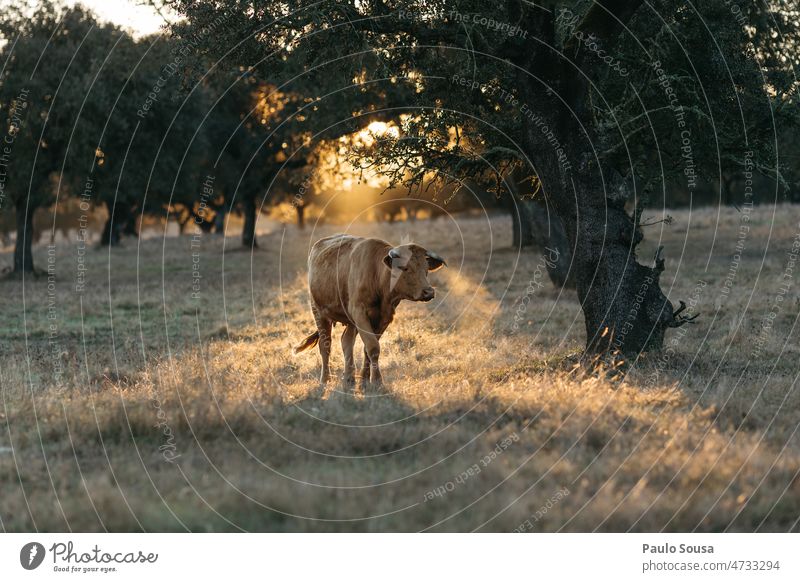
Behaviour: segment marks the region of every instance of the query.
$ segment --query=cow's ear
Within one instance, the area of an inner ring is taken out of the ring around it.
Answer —
[[[435,253],[431,251],[427,251],[426,256],[428,264],[428,271],[432,272],[438,270],[444,266],[448,266],[447,265],[444,259]]]
[[[396,249],[392,248],[383,258],[383,263],[391,270],[393,267],[393,261],[399,258],[401,256]]]

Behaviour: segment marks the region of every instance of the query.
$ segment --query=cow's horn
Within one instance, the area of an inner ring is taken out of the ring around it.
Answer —
[[[435,271],[439,269],[443,266],[447,266],[446,261],[441,257],[437,254],[431,251],[426,251],[426,256],[428,260],[428,265],[429,271]]]
[[[393,264],[396,260],[400,258],[401,256],[399,252],[396,248],[391,248],[383,259],[383,263],[390,269],[393,269]]]

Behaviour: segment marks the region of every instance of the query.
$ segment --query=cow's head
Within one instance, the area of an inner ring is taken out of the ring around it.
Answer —
[[[434,298],[435,292],[433,288],[429,283],[427,277],[428,272],[436,271],[447,263],[438,255],[416,244],[405,244],[390,249],[383,259],[384,264],[391,270],[391,279],[390,288],[399,298],[415,301],[429,301]]]

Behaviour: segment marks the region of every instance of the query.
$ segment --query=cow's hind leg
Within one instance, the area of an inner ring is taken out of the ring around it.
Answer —
[[[364,347],[363,354],[363,362],[361,370],[361,378],[364,383],[369,381],[370,366],[369,357],[366,347]]]
[[[320,384],[326,384],[330,377],[329,362],[331,347],[331,339],[332,321],[322,316],[316,307],[312,307],[312,311],[314,316],[319,334],[318,346],[322,360],[322,369],[320,379]]]
[[[344,358],[344,364],[345,364],[343,381],[346,386],[353,386],[355,382],[354,370],[355,372],[354,357],[354,346],[357,330],[354,325],[347,325],[341,338],[341,342]]]

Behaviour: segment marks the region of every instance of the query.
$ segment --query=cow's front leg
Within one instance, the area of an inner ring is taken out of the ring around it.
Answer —
[[[346,386],[352,386],[355,382],[355,369],[353,352],[357,329],[354,325],[347,325],[341,338],[341,342],[344,358],[344,374],[343,381]]]
[[[370,367],[369,362],[369,357],[365,346],[363,353],[363,362],[361,370],[361,377],[363,382],[368,382],[369,380]]]
[[[383,383],[379,363],[380,350],[379,337],[374,331],[368,317],[364,313],[360,313],[354,319],[359,334],[364,344],[365,352],[369,361],[369,379],[372,385],[379,388]],[[366,382],[368,376],[364,375],[362,379]]]

